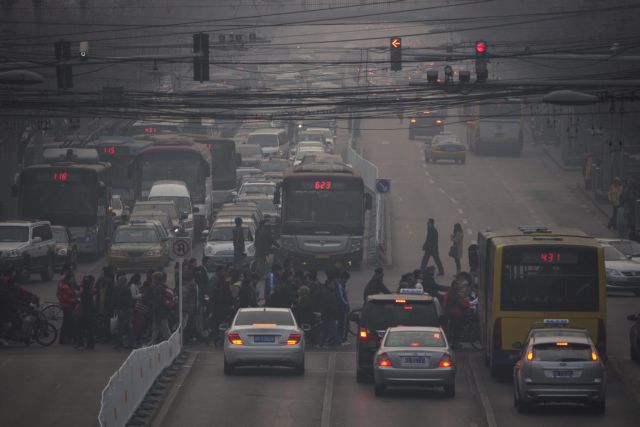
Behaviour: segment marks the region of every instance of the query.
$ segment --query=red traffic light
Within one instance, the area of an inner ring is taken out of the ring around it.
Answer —
[[[475,44],[475,50],[476,54],[485,54],[487,50],[487,47],[486,42],[482,41],[477,41]]]

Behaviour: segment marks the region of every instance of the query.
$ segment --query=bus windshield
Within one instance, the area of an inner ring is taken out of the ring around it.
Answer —
[[[284,223],[304,223],[323,226],[330,225],[341,225],[347,227],[361,227],[363,223],[363,191],[335,191],[291,190],[286,193],[286,207],[283,211]]]
[[[516,246],[504,248],[501,288],[501,311],[597,311],[599,307],[598,274],[598,266],[597,249],[565,246]]]
[[[235,189],[236,183],[236,165],[235,146],[233,141],[213,141],[211,145],[212,173],[211,172],[212,186],[212,190],[228,190]]]
[[[193,153],[167,152],[160,153],[146,153],[141,164],[142,180],[141,191],[148,191],[156,180],[179,180],[185,182],[193,199],[196,200],[204,200],[205,196],[205,176],[201,167],[202,158],[199,154]]]

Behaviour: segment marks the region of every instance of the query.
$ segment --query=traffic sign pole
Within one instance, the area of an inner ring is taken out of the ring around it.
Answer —
[[[179,310],[179,323],[178,327],[180,344],[182,347],[183,341],[183,282],[183,266],[184,258],[179,258],[178,261],[179,268],[179,272],[178,277],[179,277],[178,290],[178,294],[179,302],[178,306]]]

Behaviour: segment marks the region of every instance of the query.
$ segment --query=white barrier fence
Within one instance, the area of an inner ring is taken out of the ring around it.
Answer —
[[[180,327],[167,340],[155,345],[134,350],[116,372],[112,375],[102,393],[100,411],[98,415],[98,422],[101,427],[121,427],[125,426],[140,404],[156,379],[165,368],[169,366],[180,353],[182,349]]]

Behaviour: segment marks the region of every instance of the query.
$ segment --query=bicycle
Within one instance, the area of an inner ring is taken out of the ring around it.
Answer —
[[[63,313],[61,307],[56,303],[45,303],[45,305],[40,308],[40,312],[43,314],[47,321],[53,325],[56,329],[60,329],[62,324],[63,317]]]

